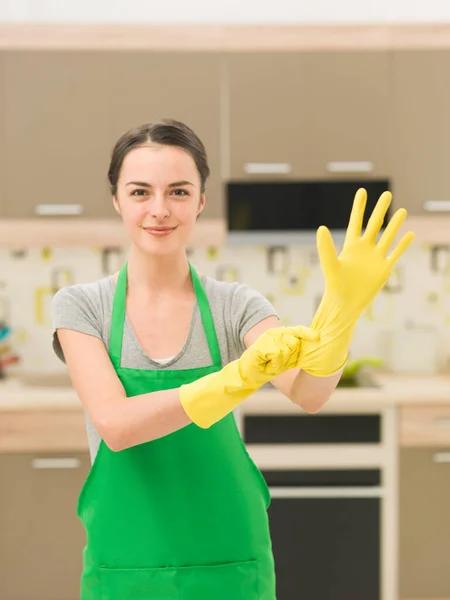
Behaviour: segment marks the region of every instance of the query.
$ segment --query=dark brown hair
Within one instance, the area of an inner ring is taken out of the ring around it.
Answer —
[[[152,143],[182,148],[190,154],[196,165],[201,181],[201,192],[205,192],[205,185],[210,172],[205,147],[196,134],[184,123],[171,119],[164,119],[159,122],[146,124],[130,129],[118,140],[113,150],[108,175],[111,192],[115,197],[117,190],[117,185],[124,158],[132,149]]]

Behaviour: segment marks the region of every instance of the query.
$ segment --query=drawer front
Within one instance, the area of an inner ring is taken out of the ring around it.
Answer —
[[[11,452],[50,451],[82,451],[88,449],[88,444],[84,414],[82,410],[40,410],[30,411],[9,411],[1,414],[0,423],[0,453]]]
[[[403,446],[421,446],[434,447],[450,446],[450,407],[435,406],[437,407],[402,407],[400,413],[400,444]]]

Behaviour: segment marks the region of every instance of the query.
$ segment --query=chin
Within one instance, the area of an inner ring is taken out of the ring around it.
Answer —
[[[140,236],[136,243],[141,250],[146,254],[164,256],[175,254],[179,254],[180,250],[185,250],[188,242],[183,236],[177,235],[171,235],[166,238],[153,238],[148,234],[144,232],[144,239]]]

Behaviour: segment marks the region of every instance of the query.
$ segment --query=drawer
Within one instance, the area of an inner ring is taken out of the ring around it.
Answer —
[[[70,410],[35,410],[9,411],[0,413],[0,453],[11,452],[50,451],[82,451],[88,448],[85,420],[83,411],[78,409]]]
[[[402,407],[400,411],[400,446],[425,446],[429,447],[438,446],[450,446],[450,407],[437,406],[431,407]]]

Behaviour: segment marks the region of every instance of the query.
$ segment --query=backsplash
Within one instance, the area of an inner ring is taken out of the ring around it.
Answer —
[[[95,280],[119,270],[126,257],[125,251],[118,249],[103,250],[92,248],[58,248],[17,251],[0,250],[0,319],[13,327],[12,345],[21,358],[20,364],[10,367],[9,372],[16,370],[35,371],[60,371],[66,368],[53,354],[50,306],[53,294],[62,286]],[[401,261],[387,285],[361,319],[357,327],[351,349],[351,358],[376,357],[389,358],[388,334],[408,323],[437,329],[439,370],[449,370],[450,363],[450,247],[430,247],[413,246]],[[323,291],[323,281],[315,246],[298,246],[280,247],[230,247],[190,250],[189,258],[200,272],[225,281],[239,281],[257,289],[272,302],[285,325],[309,324]]]

